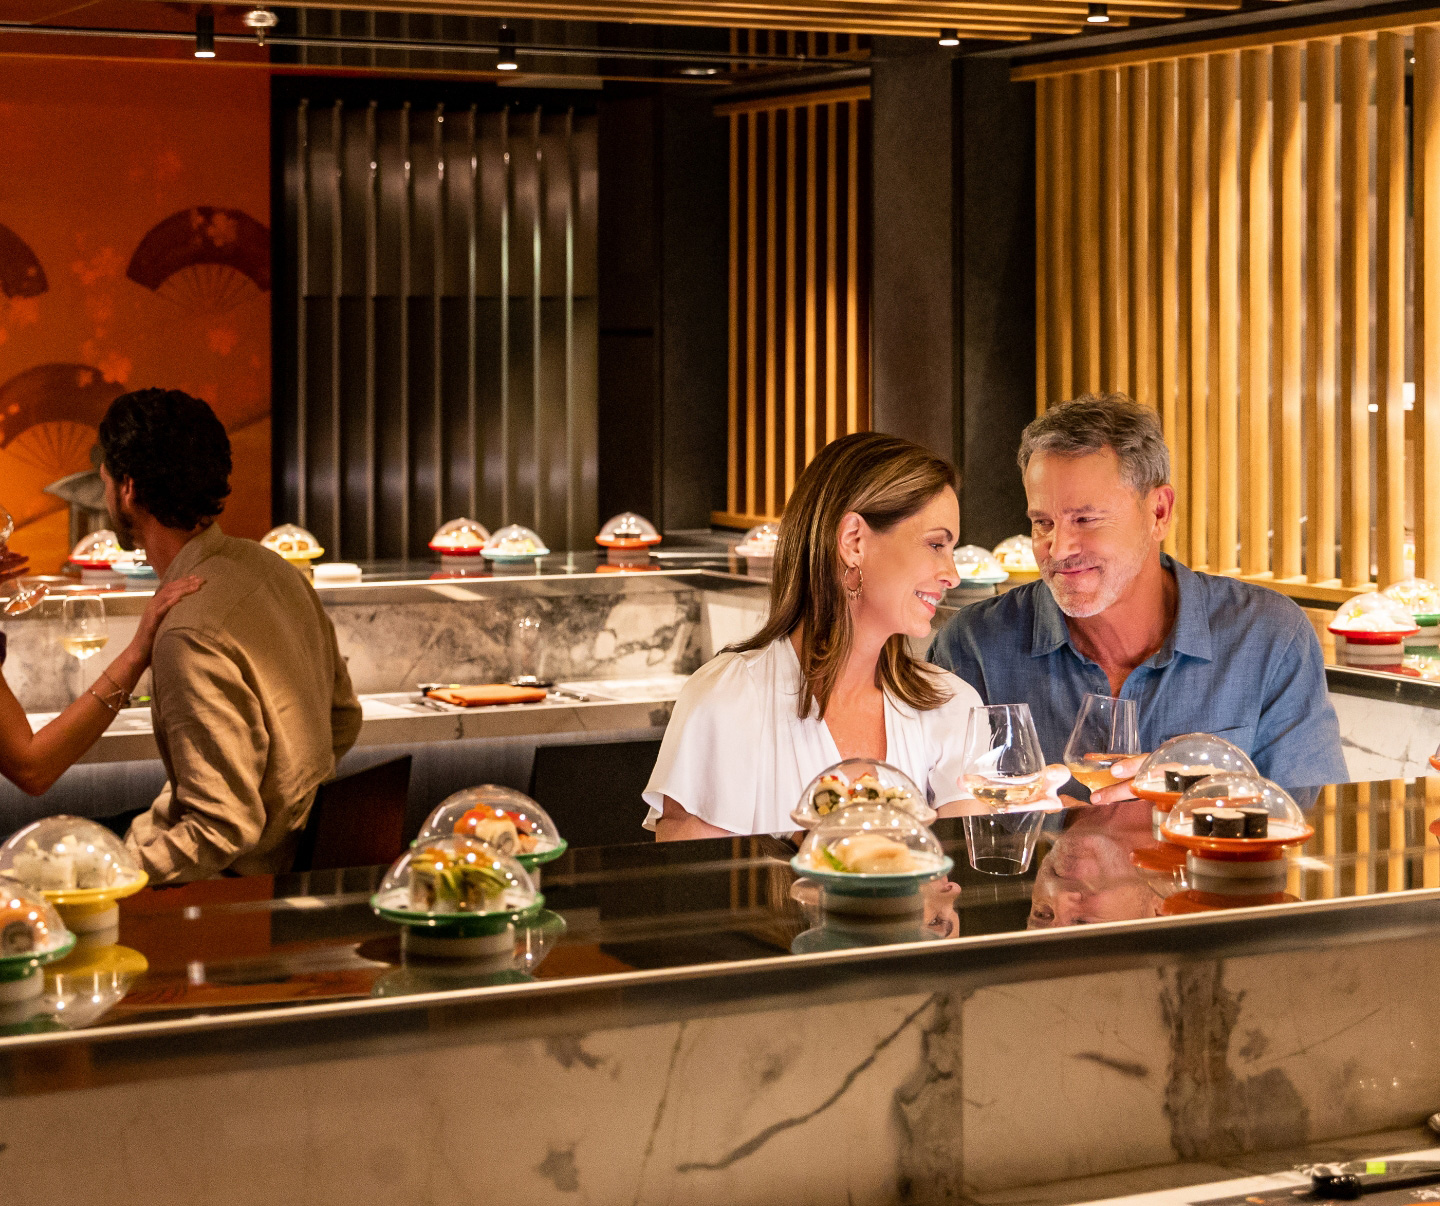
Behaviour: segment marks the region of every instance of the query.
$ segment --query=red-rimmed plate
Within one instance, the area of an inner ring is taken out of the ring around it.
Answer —
[[[483,546],[465,547],[449,547],[441,546],[431,543],[427,547],[432,551],[446,557],[483,557]]]
[[[1420,630],[1419,625],[1405,630],[1379,631],[1350,631],[1331,627],[1327,630],[1333,635],[1343,637],[1348,644],[1363,645],[1392,645],[1402,643],[1404,639],[1418,634]]]

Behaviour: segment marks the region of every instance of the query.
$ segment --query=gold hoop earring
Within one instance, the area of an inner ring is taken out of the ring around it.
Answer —
[[[863,585],[863,570],[858,566],[847,566],[842,575],[842,584],[849,598],[853,602],[859,598]],[[849,576],[852,571],[857,575],[855,585],[851,586],[849,580]]]

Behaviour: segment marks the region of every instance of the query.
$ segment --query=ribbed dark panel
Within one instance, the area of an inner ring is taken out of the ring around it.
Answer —
[[[275,319],[276,518],[305,523],[336,556],[368,559],[424,556],[428,537],[441,522],[467,512],[492,528],[511,521],[535,527],[552,548],[586,548],[598,523],[595,502],[597,306],[595,116],[541,94],[476,86],[278,78],[274,83],[275,128],[286,187],[275,262],[285,284]]]

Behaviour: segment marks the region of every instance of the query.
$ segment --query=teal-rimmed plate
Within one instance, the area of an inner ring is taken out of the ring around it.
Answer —
[[[899,897],[913,894],[924,884],[948,874],[954,867],[953,859],[945,855],[933,869],[899,874],[865,874],[816,869],[802,863],[796,855],[790,861],[790,866],[800,875],[818,882],[830,892],[844,895],[876,897]]]

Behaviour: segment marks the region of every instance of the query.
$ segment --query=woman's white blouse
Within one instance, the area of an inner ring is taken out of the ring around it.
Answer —
[[[789,814],[814,776],[842,759],[830,732],[815,710],[803,720],[797,715],[801,678],[797,655],[789,639],[783,637],[761,650],[717,655],[692,676],[678,698],[643,798],[650,808],[644,826],[653,830],[667,796],[704,821],[737,834],[787,832],[795,828]],[[957,677],[936,668],[936,678],[952,697],[938,709],[920,712],[885,694],[886,760],[924,787],[933,806],[960,798],[967,725],[971,709],[981,703],[976,691]]]

